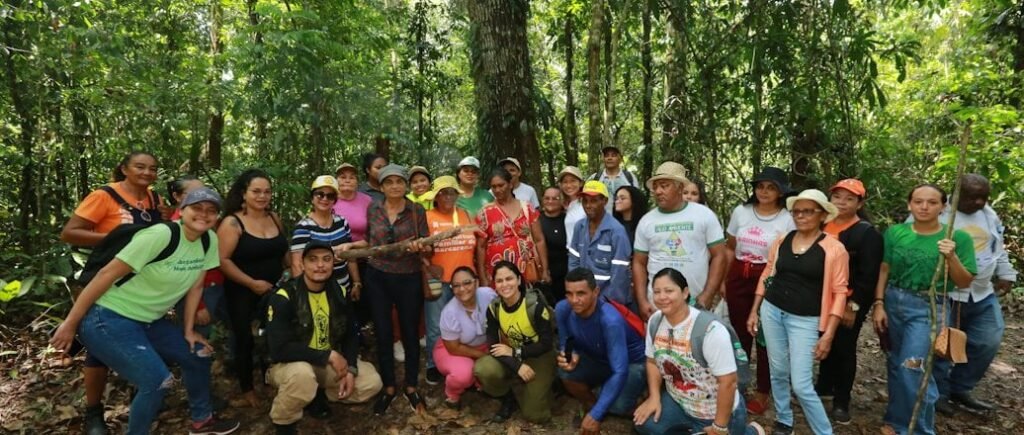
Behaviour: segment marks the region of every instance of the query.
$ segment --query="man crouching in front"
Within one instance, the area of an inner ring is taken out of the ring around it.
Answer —
[[[331,246],[323,242],[314,241],[306,244],[302,254],[302,274],[288,281],[269,297],[266,312],[266,329],[268,352],[271,365],[268,374],[268,381],[278,389],[271,408],[270,416],[278,434],[295,434],[298,421],[302,418],[304,410],[317,419],[329,418],[328,400],[349,403],[363,403],[376,395],[382,387],[381,378],[371,364],[358,360],[358,332],[350,302],[332,276],[335,256]]]

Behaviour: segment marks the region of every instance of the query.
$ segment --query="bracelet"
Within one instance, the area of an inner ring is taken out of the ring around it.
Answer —
[[[719,426],[716,422],[712,421],[711,427],[714,431],[722,433],[728,433],[728,428],[723,426]]]
[[[354,282],[356,283],[352,283],[352,287],[362,287],[362,283],[360,282]]]
[[[884,301],[880,299],[876,299],[872,305],[872,307],[874,307],[880,305],[884,305]]]

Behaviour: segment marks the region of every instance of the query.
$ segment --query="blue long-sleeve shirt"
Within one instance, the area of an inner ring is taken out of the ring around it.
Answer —
[[[580,267],[585,267],[593,272],[602,295],[625,305],[630,305],[634,299],[632,288],[630,265],[632,253],[632,246],[625,228],[612,216],[605,214],[592,238],[589,229],[590,219],[586,218],[577,222],[568,247],[568,265],[570,270]]]
[[[618,397],[627,381],[629,373],[629,365],[642,363],[646,360],[644,339],[628,326],[615,308],[599,298],[595,312],[589,318],[583,318],[573,312],[567,300],[560,301],[556,307],[556,319],[559,332],[559,349],[564,350],[566,340],[571,336],[574,341],[574,352],[580,355],[581,359],[585,358],[594,360],[607,365],[611,368],[612,374],[603,384],[600,396],[589,412],[590,416],[596,420],[602,421],[608,409]]]

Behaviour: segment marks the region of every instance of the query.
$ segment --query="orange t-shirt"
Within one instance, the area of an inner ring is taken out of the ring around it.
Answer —
[[[474,267],[474,259],[476,243],[474,232],[468,232],[438,242],[433,245],[433,254],[431,258],[431,263],[444,269],[442,280],[446,282],[451,282],[451,278],[455,269],[462,266]],[[465,210],[456,207],[456,214],[444,214],[435,209],[426,211],[426,218],[429,231],[431,235],[437,234],[459,226],[473,225],[474,223]]]
[[[76,215],[94,224],[94,231],[106,235],[119,225],[126,223],[133,223],[132,215],[128,210],[120,206],[116,200],[109,194],[101,189],[97,189],[89,194],[79,205],[75,211]],[[136,199],[120,187],[120,183],[112,183],[108,185],[112,188],[126,201],[130,204]],[[157,204],[152,204],[152,195],[148,194],[141,202],[143,209],[155,209]]]
[[[837,224],[834,220],[829,222],[825,224],[823,231],[828,234],[838,239],[840,233],[848,229],[861,220],[858,218],[851,221],[841,225]]]

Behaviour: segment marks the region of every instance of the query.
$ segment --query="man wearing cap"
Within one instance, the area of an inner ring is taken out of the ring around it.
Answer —
[[[613,194],[621,187],[628,185],[639,188],[640,186],[635,176],[627,170],[621,167],[622,159],[621,151],[616,146],[607,146],[602,149],[602,159],[605,169],[601,172],[595,172],[587,180],[596,180],[604,183],[609,193]],[[608,214],[613,211],[613,201],[608,201],[606,207]]]
[[[272,364],[266,374],[270,384],[278,388],[269,414],[278,434],[296,434],[296,424],[302,417],[304,408],[314,418],[325,419],[331,414],[327,401],[341,401],[347,403],[364,403],[380,391],[383,383],[371,364],[358,360],[358,330],[350,304],[343,296],[340,288],[332,277],[335,257],[331,244],[315,240],[306,244],[302,252],[302,274],[286,282],[270,296],[265,315],[268,356]]]
[[[456,204],[458,207],[467,211],[471,217],[475,217],[483,207],[485,205],[493,201],[493,196],[488,190],[478,186],[480,175],[480,161],[475,157],[469,156],[464,158],[459,162],[456,173],[456,178],[459,183],[459,197]]]
[[[512,178],[512,192],[514,197],[519,200],[527,201],[536,209],[540,207],[540,203],[535,190],[533,187],[521,181],[522,168],[517,158],[507,157],[498,162],[498,165],[508,171]]]
[[[592,180],[585,183],[582,193],[581,201],[586,217],[575,224],[573,235],[568,247],[568,270],[584,267],[592,272],[602,295],[629,307],[636,312],[636,306],[631,287],[630,263],[632,247],[625,229],[616,219],[610,217],[606,211],[605,206],[608,201],[608,190],[603,182]]]
[[[651,302],[653,294],[650,285],[654,275],[662,269],[670,267],[679,271],[688,279],[691,291],[697,295],[696,302],[700,307],[707,308],[723,280],[728,253],[726,249],[724,233],[716,215],[704,205],[685,201],[682,194],[684,184],[688,182],[685,168],[680,164],[669,161],[660,165],[646,185],[651,192],[657,206],[642,218],[636,230],[632,268],[633,287],[641,317],[647,319],[655,310]]]
[[[988,203],[991,187],[989,181],[979,174],[970,173],[963,176],[954,225],[954,229],[962,230],[970,235],[974,243],[977,272],[969,287],[950,293],[949,325],[958,325],[967,335],[967,363],[954,365],[951,370],[949,360],[936,360],[935,375],[940,397],[935,410],[949,416],[956,411],[949,400],[972,412],[983,412],[993,410],[993,405],[972,396],[971,392],[985,374],[998,351],[1006,327],[996,291],[1007,291],[1016,279],[1016,272],[1009,260],[1003,241],[1004,225]],[[949,208],[940,215],[940,222],[947,223]]]

